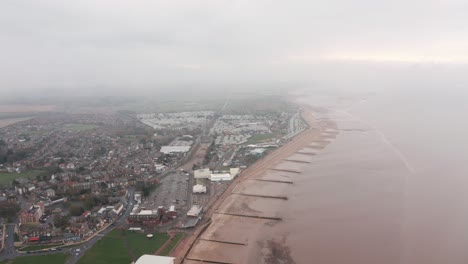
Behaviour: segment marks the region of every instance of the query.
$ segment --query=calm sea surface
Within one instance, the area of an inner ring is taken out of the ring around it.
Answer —
[[[390,91],[368,97],[348,99],[311,96],[301,98],[301,102],[325,108],[329,111],[323,115],[335,121],[340,131],[337,137],[308,164],[303,167],[302,172],[295,177],[295,184],[290,190],[286,220],[277,227],[279,233],[285,234],[293,259],[298,263],[380,263],[468,263],[468,96],[461,92],[442,91],[421,93],[404,91]]]

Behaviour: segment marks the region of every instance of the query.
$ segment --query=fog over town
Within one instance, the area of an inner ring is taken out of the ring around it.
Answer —
[[[2,96],[33,94],[117,94],[130,95],[137,91],[146,92],[163,91],[168,87],[177,87],[181,90],[200,89],[223,89],[262,86],[316,86],[341,79],[340,85],[345,86],[350,80],[361,81],[366,78],[377,79],[375,73],[389,77],[395,74],[404,79],[421,81],[422,78],[457,79],[467,80],[463,74],[468,58],[466,3],[458,0],[442,1],[388,1],[384,2],[364,1],[350,2],[334,0],[324,2],[304,1],[282,2],[258,1],[87,1],[72,2],[56,1],[20,1],[1,2],[0,48],[2,77],[0,81]],[[360,82],[352,87],[359,88]]]
[[[468,2],[459,0],[329,1],[200,0],[160,1],[116,1],[0,0],[0,264],[42,263],[55,264],[133,263],[138,264],[262,263],[375,264],[466,264],[468,235],[467,121],[468,103]]]

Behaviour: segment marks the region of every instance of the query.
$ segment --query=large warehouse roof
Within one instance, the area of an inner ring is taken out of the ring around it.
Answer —
[[[180,153],[184,153],[189,151],[191,147],[192,146],[162,146],[160,152],[165,153],[163,154]]]
[[[137,264],[174,264],[174,262],[175,258],[171,257],[160,256],[150,255],[143,255],[134,263]]]
[[[233,178],[230,173],[212,173],[210,179],[212,181],[228,181],[233,179]]]
[[[202,207],[198,205],[193,205],[187,213],[187,216],[198,217],[201,211],[202,211]]]
[[[210,168],[206,168],[202,169],[199,169],[194,171],[194,178],[210,178],[211,173],[209,169]]]

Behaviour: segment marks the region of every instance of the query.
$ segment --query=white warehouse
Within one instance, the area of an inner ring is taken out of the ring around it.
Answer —
[[[203,194],[206,193],[207,189],[206,186],[199,184],[195,185],[193,187],[193,193],[195,194],[199,193]]]
[[[209,168],[205,168],[203,169],[199,169],[194,171],[194,178],[199,179],[209,179],[211,175]]]
[[[219,181],[229,181],[233,179],[239,174],[240,170],[239,168],[232,168],[231,167],[229,171],[216,172],[212,172],[207,168],[204,169],[194,170],[194,178],[199,179],[210,179],[210,181],[218,182]]]
[[[160,152],[161,152],[165,154],[181,153],[185,153],[189,151],[191,147],[192,146],[162,146]]]
[[[229,181],[233,179],[230,173],[212,173],[210,179],[210,180],[215,182],[220,181]]]

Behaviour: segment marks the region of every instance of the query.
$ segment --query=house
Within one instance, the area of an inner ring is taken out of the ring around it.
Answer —
[[[168,214],[166,215],[170,218],[174,218],[173,219],[177,217],[177,213],[175,209],[175,206],[173,205],[171,205],[169,209],[166,214]]]
[[[32,184],[27,184],[26,187],[29,192],[30,192],[36,189],[35,185],[31,183]]]
[[[33,205],[28,209],[21,212],[19,216],[20,222],[20,223],[24,224],[25,223],[37,223],[43,214],[44,212],[44,206],[41,202],[39,205]]]
[[[162,171],[166,170],[166,166],[161,164],[156,164],[154,165],[155,167],[156,172],[164,172]]]
[[[54,197],[55,195],[55,190],[51,189],[47,189],[46,192],[47,197]]]

